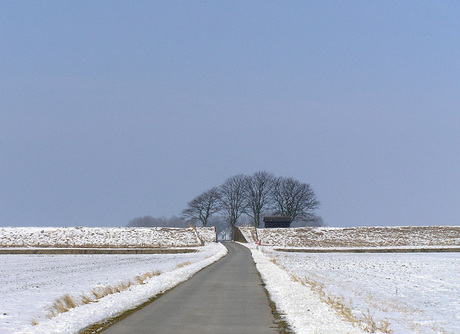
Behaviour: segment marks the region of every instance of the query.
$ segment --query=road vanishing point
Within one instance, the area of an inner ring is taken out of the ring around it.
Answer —
[[[245,247],[235,243],[228,242],[223,244],[228,248],[228,254],[222,259],[198,272],[194,276],[163,295],[146,306],[113,325],[102,333],[107,334],[148,334],[152,333],[167,334],[201,334],[205,333],[220,334],[262,334],[279,333],[280,329],[274,317],[270,303],[258,272],[253,261],[250,251]]]

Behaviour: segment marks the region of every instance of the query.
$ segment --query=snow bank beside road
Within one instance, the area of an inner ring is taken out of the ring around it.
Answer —
[[[212,228],[168,228],[163,227],[141,228],[137,227],[115,228],[100,227],[96,228],[84,227],[66,227],[62,228],[40,227],[27,227],[21,228],[8,227],[4,228],[0,228],[0,247],[65,247],[104,248],[135,247],[139,248],[146,247],[163,248],[180,247],[203,246],[200,237],[206,242],[212,241]]]
[[[155,255],[1,255],[2,265],[0,269],[0,333],[75,333],[93,323],[97,323],[139,305],[158,294],[168,290],[189,278],[198,271],[221,258],[227,253],[227,249],[221,244],[214,243],[198,248],[198,253]],[[77,307],[50,319],[46,318],[47,308],[51,306],[54,300],[65,294],[77,297],[83,294],[89,295],[94,288],[107,286],[134,279],[136,275],[155,270],[163,271],[161,275],[152,277],[142,285],[133,285],[128,290],[106,296],[95,302]],[[39,322],[35,327],[31,325],[32,318]],[[176,268],[185,262],[191,262],[191,264]]]
[[[389,328],[396,333],[460,333],[460,253],[399,253],[371,254],[335,253],[331,254],[291,253],[275,251],[269,247],[264,247],[264,254],[301,280],[315,284],[327,295],[346,301],[347,306],[358,318],[369,312],[376,321],[386,320],[390,323]]]
[[[287,321],[297,334],[328,333],[357,333],[361,334],[365,333],[362,329],[355,327],[344,321],[326,304],[309,288],[298,282],[293,281],[290,275],[285,271],[272,262],[261,252],[250,246],[253,258],[264,282],[272,300],[276,305],[277,309],[284,314]]]

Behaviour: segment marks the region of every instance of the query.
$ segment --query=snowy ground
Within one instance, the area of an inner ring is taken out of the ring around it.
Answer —
[[[169,289],[192,276],[196,272],[225,255],[227,251],[223,245],[213,243],[200,248],[198,253],[149,255],[0,255],[0,333],[74,333],[92,323],[96,323],[142,303],[150,297]],[[92,290],[110,285],[113,286],[129,280],[134,281],[136,276],[151,271],[161,271],[162,274],[146,280],[146,284],[133,285],[128,290],[106,296],[95,302],[77,307],[50,319],[47,318],[48,309],[56,299],[66,294],[78,299],[83,295],[90,296]],[[192,263],[178,268],[183,263]],[[33,320],[39,324],[31,326]]]
[[[355,326],[370,329],[372,323],[371,318],[377,323],[387,320],[390,324],[387,328],[396,333],[460,333],[460,253],[363,254],[341,253],[318,254],[278,252],[268,247],[262,247],[264,253],[254,250],[252,255],[274,301],[298,333],[353,332],[341,326],[346,326],[345,315],[347,310],[336,306],[341,305],[350,310],[349,319],[361,320]],[[336,305],[335,311],[330,305]],[[343,316],[332,316],[339,313]]]

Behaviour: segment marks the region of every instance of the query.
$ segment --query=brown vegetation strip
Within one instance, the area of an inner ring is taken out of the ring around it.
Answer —
[[[338,249],[327,249],[329,248],[317,249],[318,248],[313,249],[303,248],[304,249],[275,248],[276,251],[287,252],[317,253],[414,253],[447,252],[460,252],[460,247],[449,247],[444,248],[440,247],[441,248],[360,248]]]
[[[56,248],[26,249],[28,248],[20,249],[16,249],[0,248],[0,255],[31,254],[64,254],[62,255],[71,254],[139,254],[169,254],[190,253],[197,252],[197,250],[188,248],[180,249],[174,249],[136,248],[138,249],[130,248],[122,248],[102,249],[94,248],[90,249],[74,248]]]

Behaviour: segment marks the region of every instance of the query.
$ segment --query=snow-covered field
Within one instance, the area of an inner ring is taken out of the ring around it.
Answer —
[[[196,272],[225,255],[227,251],[224,245],[213,243],[199,248],[197,253],[149,255],[0,255],[0,333],[74,333],[92,323],[96,323],[133,307],[189,278]],[[84,296],[94,299],[92,291],[99,291],[108,286],[115,286],[128,281],[136,282],[136,276],[149,272],[158,272],[162,274],[145,279],[145,284],[134,284],[126,290],[103,297],[98,300],[72,309],[49,319],[47,315],[55,300],[67,294],[78,301]],[[39,323],[33,326],[32,321]]]
[[[351,321],[355,321],[355,332],[364,329],[371,330],[374,321],[376,325],[383,329],[386,323],[391,323],[386,329],[395,333],[460,333],[460,253],[404,253],[368,254],[338,253],[318,254],[278,252],[269,247],[262,247],[263,252],[254,250],[254,246],[250,246],[258,268],[274,301],[298,333],[331,333],[354,332],[346,327]]]

